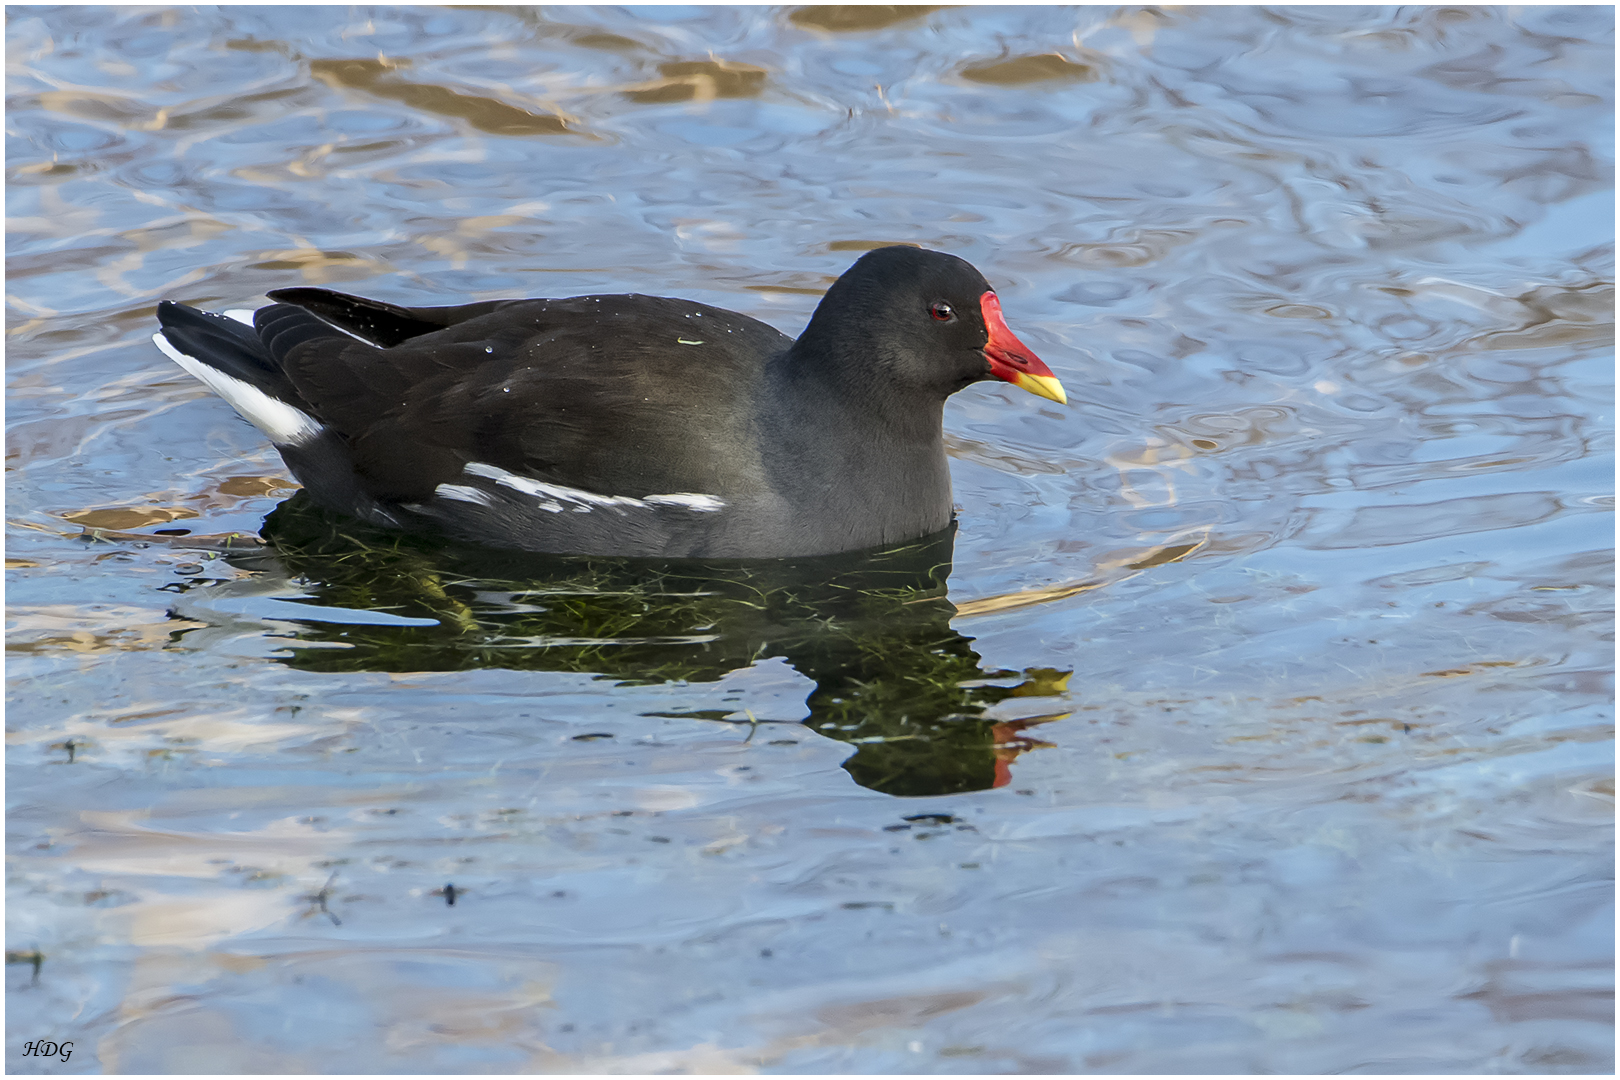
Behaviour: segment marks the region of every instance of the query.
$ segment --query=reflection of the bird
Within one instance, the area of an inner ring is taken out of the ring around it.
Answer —
[[[885,552],[788,561],[683,562],[515,555],[443,546],[424,539],[372,532],[352,522],[330,519],[300,495],[279,506],[264,525],[273,548],[228,558],[247,569],[273,559],[303,582],[311,605],[401,615],[386,625],[302,621],[284,662],[306,670],[399,672],[480,668],[590,672],[636,683],[715,681],[758,660],[779,656],[817,685],[807,698],[810,729],[856,747],[843,766],[861,786],[896,795],[933,795],[1003,786],[1019,753],[1046,745],[1025,733],[1066,713],[1048,713],[1012,720],[986,715],[988,707],[1012,698],[1061,696],[1070,673],[1031,668],[1015,686],[1002,685],[1018,673],[983,670],[969,640],[950,627],[955,610],[945,595],[954,538],[949,531]],[[730,719],[731,714],[687,714]]]

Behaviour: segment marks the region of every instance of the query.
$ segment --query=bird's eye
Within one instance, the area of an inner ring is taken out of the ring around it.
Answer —
[[[949,304],[942,302],[935,302],[929,308],[932,318],[937,321],[944,322],[954,321],[956,316],[954,310]]]

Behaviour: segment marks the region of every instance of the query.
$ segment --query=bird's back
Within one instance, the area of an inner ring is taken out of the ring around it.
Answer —
[[[791,345],[790,339],[758,320],[691,301],[636,295],[499,301],[445,326],[432,325],[458,309],[399,309],[420,318],[421,332],[382,349],[337,332],[294,343],[277,359],[314,416],[341,432],[351,447],[357,472],[385,499],[417,502],[475,462],[584,489],[632,497],[698,487],[718,495],[739,493],[762,483],[754,407],[769,361]],[[307,306],[282,303],[260,311],[255,322],[273,344],[278,323],[314,319]],[[320,321],[347,328],[342,313],[327,307]]]

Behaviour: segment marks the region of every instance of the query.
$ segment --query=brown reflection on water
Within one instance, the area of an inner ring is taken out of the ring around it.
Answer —
[[[797,26],[837,33],[863,32],[878,30],[913,21],[940,9],[940,6],[914,5],[823,5],[799,7],[790,12],[788,21]]]
[[[310,62],[310,72],[317,79],[330,85],[354,89],[434,114],[465,120],[478,130],[505,136],[551,135],[575,133],[562,117],[520,108],[486,97],[458,92],[440,85],[402,80],[397,73],[409,67],[409,62],[378,59],[318,60]]]
[[[961,69],[962,77],[975,82],[1006,86],[1019,86],[1041,83],[1080,83],[1096,81],[1103,76],[1093,64],[1077,62],[1057,53],[1033,56],[1017,57],[985,63],[968,65]]]
[[[198,517],[198,511],[186,508],[142,507],[140,508],[100,509],[67,512],[62,515],[63,519],[89,529],[131,530],[159,523]]]
[[[757,96],[764,89],[767,73],[764,69],[751,65],[720,60],[670,62],[659,65],[661,80],[623,91],[628,99],[640,104],[659,104],[690,101],[704,102],[722,98],[745,98]]]

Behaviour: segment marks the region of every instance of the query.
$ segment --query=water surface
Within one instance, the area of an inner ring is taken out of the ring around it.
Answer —
[[[8,1068],[13,1071],[1612,1072],[1612,724],[1613,16],[1610,8],[8,8]],[[240,308],[281,286],[317,283],[403,303],[650,290],[739,310],[796,334],[824,289],[863,249],[899,241],[965,256],[997,287],[1010,323],[1070,389],[1067,410],[1001,385],[970,387],[946,411],[959,520],[955,534],[870,557],[751,567],[509,559],[369,533],[311,512],[263,438],[150,345],[157,300]],[[69,1062],[20,1056],[37,1039],[75,1043]]]

